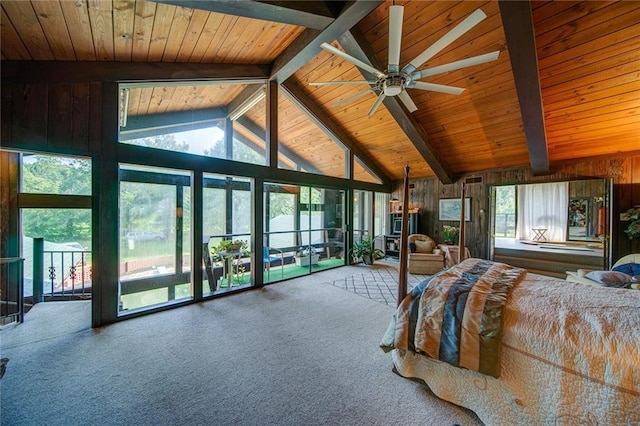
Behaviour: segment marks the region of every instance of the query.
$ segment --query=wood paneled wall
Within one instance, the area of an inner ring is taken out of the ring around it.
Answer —
[[[45,151],[79,155],[87,155],[100,152],[102,101],[102,83],[48,84],[2,84],[2,147],[19,148],[24,150]]]
[[[461,182],[467,177],[477,177],[482,179],[482,183],[473,183],[465,185],[465,196],[471,198],[471,222],[466,223],[466,242],[473,257],[488,258],[489,234],[489,189],[491,185],[502,184],[517,184],[591,178],[611,178],[613,182],[613,225],[611,231],[613,260],[629,253],[640,252],[640,240],[629,241],[623,231],[627,223],[619,221],[620,213],[640,203],[640,155],[621,158],[603,158],[571,163],[552,165],[553,173],[546,176],[534,176],[529,167],[489,171],[462,177],[457,184],[444,185],[434,178],[411,179],[409,206],[420,208],[419,232],[430,235],[438,242],[443,242],[442,225],[458,225],[458,222],[446,222],[438,220],[438,200],[442,198],[461,198]],[[394,186],[392,197],[402,201],[402,181],[397,181]]]

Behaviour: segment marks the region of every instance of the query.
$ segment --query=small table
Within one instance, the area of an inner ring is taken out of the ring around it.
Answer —
[[[440,248],[444,254],[445,260],[445,267],[449,268],[453,266],[458,263],[459,246],[456,245],[440,244],[439,243],[438,248]],[[464,247],[463,259],[467,259],[471,257],[468,248]]]
[[[233,282],[234,272],[237,274],[239,272],[239,268],[240,260],[242,252],[240,249],[236,251],[225,251],[220,253],[223,259],[223,279],[227,279],[227,288],[231,288],[233,286]],[[235,265],[235,271],[233,270]]]
[[[535,227],[537,228],[531,228],[531,229],[534,233],[533,241],[547,241],[545,234],[548,229],[540,227]]]

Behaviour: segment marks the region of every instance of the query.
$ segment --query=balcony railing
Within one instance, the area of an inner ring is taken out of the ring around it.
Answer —
[[[24,313],[23,306],[23,271],[24,259],[20,258],[0,258],[0,324],[2,324],[7,320],[14,318],[18,322],[23,322]]]
[[[64,251],[43,251],[43,239],[35,238],[33,248],[34,252],[33,273],[33,290],[34,302],[50,299],[88,298],[91,294],[92,274],[91,251],[82,250]]]

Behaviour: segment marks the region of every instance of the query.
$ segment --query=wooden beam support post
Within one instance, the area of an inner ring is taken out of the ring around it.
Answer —
[[[517,92],[529,153],[532,171],[536,175],[545,175],[550,173],[548,149],[542,100],[535,39],[530,1],[520,1],[500,0],[499,5]]]
[[[321,49],[320,45],[324,42],[331,42],[353,27],[363,18],[375,9],[383,1],[379,0],[361,0],[347,3],[343,10],[337,18],[322,31],[311,29],[306,30],[284,50],[274,62],[272,68],[271,79],[281,83],[285,81],[299,69],[306,64],[319,53]]]

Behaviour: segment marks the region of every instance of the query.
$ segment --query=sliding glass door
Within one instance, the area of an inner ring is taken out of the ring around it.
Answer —
[[[344,216],[344,191],[330,189],[271,183],[266,183],[264,187],[265,207],[263,248],[264,272],[264,282],[267,283],[302,275],[345,264]]]

